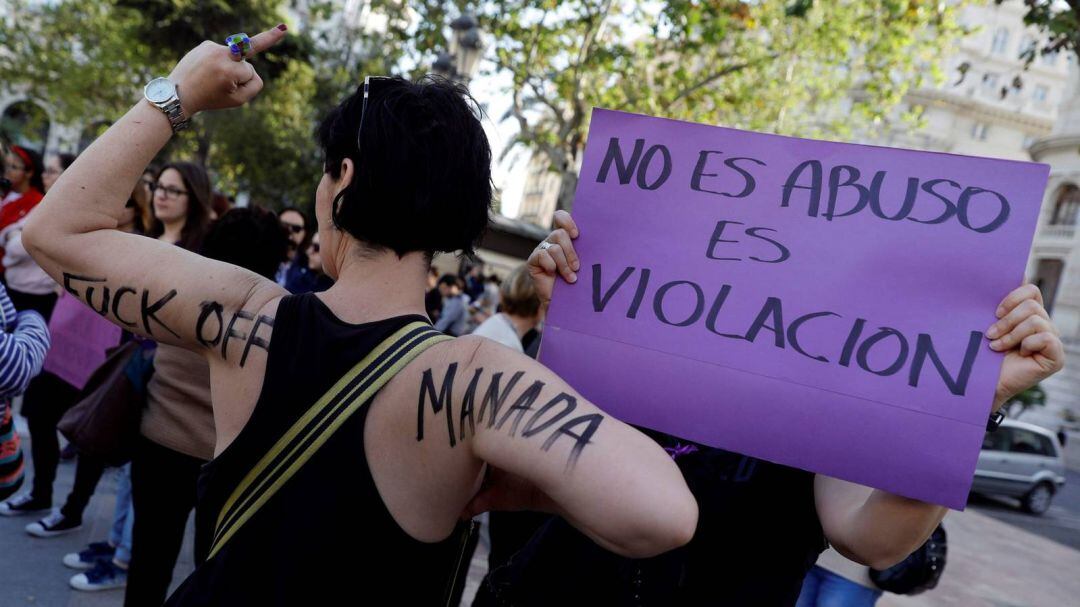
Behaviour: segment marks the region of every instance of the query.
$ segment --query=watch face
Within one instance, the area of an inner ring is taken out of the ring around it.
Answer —
[[[168,80],[164,78],[156,78],[146,85],[145,92],[147,99],[154,103],[164,103],[174,96],[175,92],[175,86]]]

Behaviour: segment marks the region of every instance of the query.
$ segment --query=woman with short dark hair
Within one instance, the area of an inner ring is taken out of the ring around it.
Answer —
[[[183,58],[168,78],[151,81],[142,100],[93,144],[60,179],[26,233],[36,260],[93,306],[106,290],[114,295],[106,317],[161,342],[193,350],[209,363],[216,436],[215,459],[202,468],[196,536],[210,554],[170,598],[168,606],[336,604],[360,590],[373,597],[392,592],[395,602],[410,605],[445,604],[456,584],[461,546],[468,536],[461,517],[494,507],[538,509],[562,513],[592,539],[620,554],[650,557],[687,542],[696,526],[696,506],[671,459],[644,435],[603,413],[540,363],[479,337],[448,338],[431,328],[425,313],[423,287],[435,251],[473,251],[488,221],[492,195],[489,143],[464,87],[442,80],[369,79],[325,118],[318,135],[326,160],[314,198],[324,267],[336,283],[323,293],[294,295],[254,272],[155,241],[122,234],[112,228],[127,196],[120,184],[131,183],[188,118],[202,111],[240,106],[258,94],[263,82],[244,56],[267,49],[285,36],[285,25],[253,37],[231,36],[228,47],[206,41]]]

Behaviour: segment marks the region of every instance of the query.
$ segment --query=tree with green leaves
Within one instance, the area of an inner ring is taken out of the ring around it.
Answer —
[[[1045,39],[1025,51],[1023,57],[1029,66],[1037,56],[1065,52],[1075,53],[1080,59],[1080,0],[1025,0],[1027,11],[1024,18],[1025,24],[1038,27],[1046,35]],[[1006,0],[995,0],[995,4],[1001,4]]]
[[[569,208],[573,198],[592,107],[604,107],[748,129],[820,137],[843,137],[856,129],[887,120],[908,90],[940,77],[937,60],[963,31],[955,19],[963,3],[916,0],[840,0],[828,2],[809,0],[670,0],[659,2],[600,0],[512,0],[476,2],[424,1],[409,3],[417,17],[413,26],[400,30],[419,54],[446,47],[445,24],[456,14],[471,10],[491,40],[493,67],[487,71],[510,75],[511,106],[506,116],[519,127],[514,142],[542,155],[562,177],[558,208]]]
[[[204,39],[220,40],[237,31],[258,32],[282,21],[282,0],[238,0],[226,3],[197,0],[68,0],[46,3],[17,0],[0,0],[7,22],[0,32],[0,81],[47,105],[58,122],[77,122],[92,128],[113,121],[141,96],[142,86],[153,77],[167,74],[177,60]],[[191,130],[172,140],[162,157],[192,158],[205,164],[217,176],[217,185],[224,190],[247,190],[255,201],[271,206],[306,203],[320,169],[312,134],[319,91],[311,62],[315,53],[310,36],[295,35],[253,61],[267,85],[264,93],[254,103],[232,112],[199,116]]]

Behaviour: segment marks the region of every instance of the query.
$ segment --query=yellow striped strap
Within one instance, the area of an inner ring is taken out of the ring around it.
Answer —
[[[383,341],[328,390],[274,445],[247,474],[230,496],[219,513],[209,557],[213,558],[222,547],[314,454],[354,413],[403,368],[427,348],[452,338],[437,331],[428,324],[418,321],[406,325]]]

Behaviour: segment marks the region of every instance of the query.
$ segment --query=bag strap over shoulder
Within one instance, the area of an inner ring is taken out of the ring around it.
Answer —
[[[432,328],[429,324],[417,321],[406,325],[383,341],[338,381],[280,438],[243,479],[232,493],[219,514],[208,558],[213,558],[222,547],[314,454],[343,424],[354,413],[403,368],[429,347],[452,338]]]

